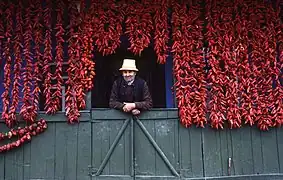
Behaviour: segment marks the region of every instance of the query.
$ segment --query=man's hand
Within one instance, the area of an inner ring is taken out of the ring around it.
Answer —
[[[124,104],[123,109],[124,112],[128,112],[132,111],[135,107],[135,103],[125,103],[124,101],[125,106]]]
[[[139,115],[140,114],[140,110],[136,109],[133,109],[132,112],[133,115]]]

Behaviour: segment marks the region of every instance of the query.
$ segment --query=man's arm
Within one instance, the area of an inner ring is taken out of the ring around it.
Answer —
[[[146,82],[144,82],[143,91],[143,97],[142,101],[139,102],[135,102],[135,107],[136,109],[145,110],[150,110],[148,109],[152,108],[152,100],[151,95],[149,91],[149,89]]]
[[[118,93],[119,89],[118,91],[117,81],[116,80],[113,84],[110,97],[109,103],[109,107],[112,108],[120,110],[124,110],[123,109],[124,104],[118,101]]]

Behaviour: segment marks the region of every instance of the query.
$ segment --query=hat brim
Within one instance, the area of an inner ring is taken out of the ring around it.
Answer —
[[[134,68],[121,68],[118,70],[123,71],[127,70],[130,71],[138,71],[138,69]]]

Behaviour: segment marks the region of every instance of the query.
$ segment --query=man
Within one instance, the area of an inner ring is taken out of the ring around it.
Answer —
[[[122,73],[122,77],[119,77],[113,84],[111,92],[109,105],[111,109],[112,108],[120,110],[131,113],[134,115],[139,115],[142,110],[149,110],[152,106],[152,99],[146,82],[142,79],[136,76],[136,74],[138,71],[135,64],[135,60],[131,59],[125,59],[124,58],[122,67],[119,69]]]

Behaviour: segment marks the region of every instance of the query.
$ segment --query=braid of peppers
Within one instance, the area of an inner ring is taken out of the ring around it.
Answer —
[[[126,30],[125,34],[127,34],[131,45],[128,49],[134,53],[135,55],[139,55],[140,57],[142,50],[143,52],[144,48],[148,47],[150,43],[151,33],[153,29],[153,24],[152,19],[150,14],[151,10],[151,8],[146,1],[147,0],[144,0],[140,2],[134,1],[130,4],[128,4],[127,14],[128,16],[125,22],[126,26]]]
[[[62,74],[63,54],[63,45],[64,41],[63,36],[65,32],[64,28],[63,27],[63,20],[64,2],[59,0],[56,2],[57,6],[56,10],[57,14],[57,19],[56,26],[55,28],[57,32],[55,36],[56,36],[56,40],[57,44],[56,49],[56,58],[55,56],[56,66],[55,75],[57,83],[55,86],[55,91],[53,95],[54,96],[53,103],[54,113],[58,111],[60,107],[60,103],[62,98],[62,89],[63,81]]]
[[[191,81],[190,94],[190,102],[192,105],[192,121],[197,125],[195,126],[204,128],[205,124],[207,124],[206,115],[206,93],[207,95],[206,89],[205,72],[204,70],[206,65],[204,60],[203,53],[203,39],[204,37],[202,32],[203,24],[202,13],[201,2],[197,1],[191,1],[189,3],[189,11],[187,12],[188,16],[188,25],[184,31],[187,36],[186,38],[188,42],[189,47],[187,48],[189,51],[186,55],[189,55],[190,62],[188,64],[190,67],[188,71],[188,78],[196,81]]]
[[[44,80],[44,89],[43,93],[45,97],[45,104],[44,109],[46,112],[46,114],[52,114],[56,112],[52,106],[53,104],[51,86],[52,75],[50,70],[50,66],[49,63],[52,63],[52,55],[51,50],[52,52],[51,41],[51,2],[50,0],[46,0],[46,2],[44,10],[44,17],[45,33],[44,46],[45,44],[44,52],[43,61],[44,59],[43,66],[43,75],[45,79]]]
[[[33,110],[36,112],[38,112],[39,108],[39,102],[41,90],[39,85],[43,78],[42,75],[42,71],[41,71],[43,64],[43,55],[40,49],[41,44],[43,40],[43,27],[40,21],[43,14],[43,10],[41,4],[41,0],[36,0],[35,3],[33,23],[34,25],[33,30],[35,47],[34,45],[34,54],[35,52],[34,59],[35,57],[34,64],[34,89],[32,93],[34,95],[32,100],[33,104]]]
[[[208,77],[207,77],[209,84],[211,88],[210,93],[209,109],[210,113],[210,124],[212,128],[219,129],[219,128],[223,129],[225,119],[226,120],[224,112],[225,112],[225,105],[223,85],[225,80],[224,74],[221,70],[220,65],[218,58],[220,58],[222,50],[221,49],[222,44],[218,40],[216,37],[219,37],[219,33],[220,29],[218,19],[219,14],[217,12],[219,7],[216,7],[216,1],[210,0],[206,0],[206,15],[208,22],[207,27],[206,37],[208,41],[209,51],[207,55],[208,62],[211,68],[208,73]]]
[[[33,69],[32,56],[30,43],[32,39],[32,27],[30,21],[31,23],[31,9],[30,2],[27,2],[28,6],[24,8],[26,9],[25,13],[24,24],[25,29],[24,36],[24,46],[23,53],[26,63],[22,77],[23,77],[23,93],[24,91],[23,100],[23,105],[22,105],[20,113],[25,121],[29,123],[30,123],[34,122],[36,115],[36,114],[33,110],[33,108],[31,100],[32,99],[31,94],[32,78],[33,76],[32,71]]]
[[[75,4],[70,1],[68,3],[68,7],[70,18],[69,41],[68,54],[68,64],[69,66],[67,70],[68,75],[68,79],[66,83],[67,84],[66,97],[66,115],[68,119],[68,122],[72,124],[76,122],[78,122],[79,113],[77,105],[76,93],[77,87],[76,81],[77,71],[76,62],[77,64],[78,59],[80,54],[79,49],[76,49],[79,42],[78,39],[78,34],[76,34],[75,29],[78,24],[76,20],[79,16]]]
[[[175,77],[176,81],[174,85],[176,89],[176,94],[177,104],[179,111],[180,123],[186,127],[190,127],[193,124],[191,115],[192,109],[190,102],[189,103],[190,98],[188,97],[190,94],[188,84],[188,72],[189,72],[186,65],[188,60],[188,56],[186,56],[186,52],[184,46],[187,42],[184,37],[185,31],[188,25],[187,10],[185,4],[181,4],[173,0],[171,5],[172,7],[172,19],[173,33],[172,31],[173,41],[172,49],[173,57],[173,73]]]
[[[3,46],[4,36],[4,25],[2,19],[2,18],[0,20],[0,66],[3,64],[1,63],[5,61],[2,60],[4,60],[2,56],[3,51],[3,47],[2,44]],[[0,4],[0,17],[2,17],[4,17],[4,14],[3,7],[5,7],[4,4],[5,3],[1,1]]]
[[[4,91],[2,95],[1,94],[3,105],[2,114],[2,118],[5,122],[8,127],[11,128],[15,123],[15,121],[9,118],[9,113],[8,115],[9,110],[10,98],[10,94],[9,94],[11,83],[11,77],[10,79],[11,73],[11,67],[12,63],[11,54],[11,45],[12,31],[13,29],[12,24],[13,20],[12,13],[13,5],[10,1],[5,11],[6,24],[5,35],[5,39],[6,41],[4,45],[4,51],[3,53],[6,60],[6,62],[4,68],[4,79],[3,83],[4,87]]]
[[[22,58],[21,54],[22,50],[23,34],[23,28],[22,30],[23,22],[22,15],[23,5],[21,0],[19,0],[18,3],[16,10],[16,33],[13,40],[14,42],[14,48],[15,57],[14,72],[14,76],[12,92],[12,103],[10,108],[9,117],[12,121],[16,121],[16,111],[18,107],[20,97],[19,96],[20,80],[21,76]]]
[[[167,56],[168,48],[169,35],[168,24],[168,14],[169,0],[155,0],[155,12],[153,20],[154,20],[154,29],[155,27],[154,36],[154,49],[157,55],[157,62],[161,64],[165,64]]]
[[[237,9],[235,17],[235,36],[238,37],[238,41],[237,52],[236,56],[238,64],[237,70],[238,78],[238,93],[240,97],[240,105],[239,110],[241,114],[242,120],[243,118],[245,124],[249,124],[251,127],[255,122],[256,110],[253,105],[252,98],[251,90],[252,86],[251,75],[252,77],[252,72],[249,64],[248,49],[249,45],[248,32],[248,23],[249,25],[248,16],[248,8],[245,4],[243,0],[235,0],[235,9]]]

